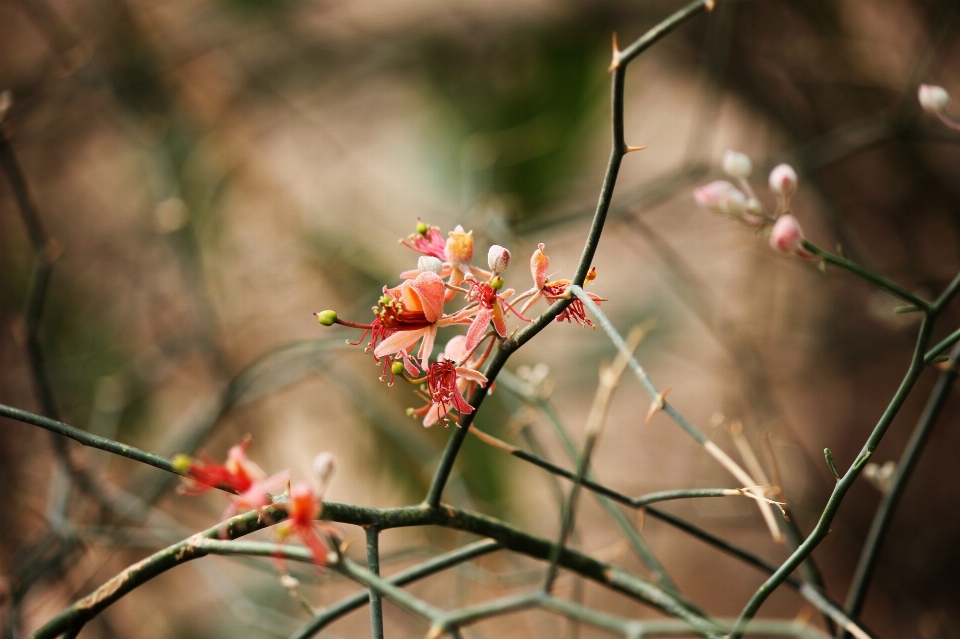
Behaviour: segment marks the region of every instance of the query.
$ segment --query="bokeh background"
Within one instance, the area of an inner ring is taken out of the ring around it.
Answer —
[[[357,320],[417,257],[397,244],[421,218],[448,231],[457,223],[474,230],[479,261],[491,242],[514,252],[507,285],[528,288],[527,255],[545,241],[557,278],[573,275],[609,153],[609,51],[612,31],[626,44],[681,5],[677,2],[341,0],[4,0],[0,5],[0,83],[14,98],[4,123],[56,256],[39,332],[58,408],[67,423],[166,455],[200,446],[217,459],[247,432],[255,437],[249,455],[265,468],[308,479],[313,455],[331,450],[340,464],[327,498],[378,507],[419,502],[449,430],[423,428],[403,412],[417,401],[409,388],[385,386],[362,349],[345,347],[346,329],[319,327],[310,313],[328,308]],[[730,147],[752,155],[761,199],[769,167],[787,160],[802,174],[795,210],[808,236],[931,298],[960,270],[960,136],[918,109],[917,84],[935,82],[960,97],[960,7],[955,2],[878,0],[720,2],[715,11],[681,28],[629,67],[625,104],[628,142],[648,148],[626,158],[598,257],[595,290],[618,328],[657,321],[638,356],[673,403],[732,454],[736,448],[714,415],[737,419],[765,464],[774,451],[788,500],[802,529],[811,529],[833,484],[821,450],[830,446],[843,469],[852,461],[905,372],[917,327],[916,315],[893,315],[898,301],[847,275],[778,256],[750,230],[695,209],[690,191],[719,174],[718,159]],[[2,615],[6,635],[20,637],[145,554],[214,523],[225,505],[218,494],[188,500],[161,473],[70,444],[71,460],[116,488],[123,512],[93,502],[58,470],[47,433],[4,419],[0,433]],[[959,402],[952,398],[939,422],[890,531],[862,618],[883,637],[960,638]],[[286,637],[309,618],[281,585],[272,563],[210,558],[173,570],[121,601],[84,630],[81,637]],[[548,399],[575,440],[580,442],[600,363],[614,353],[602,333],[558,323],[518,353],[476,422],[481,428],[568,465],[549,420],[513,392],[524,384]],[[623,380],[594,459],[599,478],[624,493],[736,484],[665,416],[643,425],[649,403],[634,379]],[[469,438],[445,499],[552,537],[558,525],[557,487],[547,475]],[[7,177],[0,184],[0,402],[40,411],[27,353],[24,312],[34,255]],[[647,517],[642,532],[682,589],[714,615],[735,616],[763,576]],[[422,597],[447,608],[495,596],[543,578],[538,563],[499,553],[412,587]],[[831,594],[842,601],[880,491],[863,479],[849,494],[829,536],[815,554]],[[677,502],[665,508],[776,561],[785,558],[746,499]],[[583,496],[576,545],[641,573],[643,569],[597,502]],[[443,529],[404,529],[382,535],[386,573],[470,539]],[[467,628],[465,637],[576,637],[577,629],[548,614],[524,613]],[[896,460],[937,376],[927,371],[873,459]],[[633,617],[656,616],[633,603],[564,577],[558,588],[607,611]],[[357,588],[341,579],[292,566],[310,602],[320,607]],[[422,637],[426,625],[387,603],[389,637]],[[813,616],[796,594],[783,589],[762,610],[769,616]],[[325,637],[369,637],[369,620],[361,610],[325,630]],[[935,340],[960,324],[956,302],[942,318]]]

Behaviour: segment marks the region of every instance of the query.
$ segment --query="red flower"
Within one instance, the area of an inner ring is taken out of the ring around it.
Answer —
[[[541,242],[531,258],[531,272],[534,282],[534,287],[519,296],[517,301],[531,297],[520,309],[521,313],[525,312],[530,306],[542,297],[551,302],[564,298],[571,281],[567,279],[548,281],[549,258],[544,251],[545,245]],[[582,326],[594,326],[586,314],[586,310],[582,300],[574,299],[555,320],[559,322],[575,322]],[[585,279],[585,284],[596,278],[596,268],[591,268]],[[592,293],[587,294],[597,304],[606,300]]]
[[[507,337],[507,328],[505,318],[507,309],[522,320],[527,322],[531,321],[524,317],[512,306],[505,299],[513,294],[513,289],[509,289],[502,295],[498,294],[491,284],[470,280],[469,285],[468,299],[477,303],[477,312],[467,333],[465,347],[468,352],[472,351],[480,342],[488,327],[492,322],[498,334],[502,337]]]
[[[184,455],[179,455],[174,458],[174,466],[185,474],[190,481],[183,491],[185,495],[194,496],[202,494],[213,488],[225,489],[237,493],[231,497],[231,503],[225,514],[224,519],[228,518],[239,512],[262,508],[271,504],[273,500],[271,494],[286,485],[289,475],[285,470],[267,478],[263,470],[247,458],[245,452],[252,440],[248,436],[241,443],[230,448],[227,458],[223,466],[202,453],[197,460]]]
[[[438,422],[452,421],[459,424],[459,416],[472,413],[474,409],[465,399],[464,395],[472,384],[478,384],[482,387],[486,386],[487,378],[481,373],[468,366],[458,366],[457,362],[465,359],[470,351],[466,347],[466,340],[464,336],[457,336],[450,340],[439,360],[430,366],[427,372],[426,379],[429,404],[417,410],[410,410],[410,415],[424,418],[423,423],[424,427],[429,427]],[[451,413],[454,409],[457,414],[455,418],[451,418]]]
[[[325,526],[317,520],[322,511],[322,503],[314,494],[308,485],[304,483],[297,483],[290,488],[288,501],[285,506],[288,516],[287,520],[277,530],[282,541],[290,535],[296,535],[307,547],[311,552],[315,564],[319,566],[326,566],[328,549],[317,529]]]

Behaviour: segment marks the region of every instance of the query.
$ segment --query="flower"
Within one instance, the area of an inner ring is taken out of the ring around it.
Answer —
[[[770,189],[785,201],[789,199],[796,190],[798,181],[797,175],[793,168],[786,164],[780,164],[773,169],[769,176],[769,185]]]
[[[947,91],[942,87],[933,85],[921,84],[918,91],[918,97],[921,107],[928,112],[937,115],[943,114],[949,102],[950,97]]]
[[[467,339],[463,336],[456,336],[449,341],[439,359],[429,367],[426,377],[428,404],[422,408],[408,411],[411,416],[423,417],[423,427],[429,427],[438,422],[446,423],[452,421],[459,425],[459,416],[472,413],[474,409],[465,399],[465,394],[473,383],[482,387],[486,386],[487,378],[472,367],[479,364],[474,362],[464,365],[458,365],[468,358],[471,350],[467,348]],[[455,419],[450,418],[452,409],[458,412]]]
[[[521,320],[530,322],[505,300],[514,294],[513,289],[508,289],[502,294],[497,293],[497,289],[490,283],[482,283],[471,279],[468,299],[477,304],[477,309],[467,333],[465,347],[469,353],[479,344],[491,321],[500,337],[506,337],[507,331],[505,319],[506,311],[510,311]]]
[[[723,171],[732,177],[743,179],[747,178],[750,174],[752,170],[752,164],[750,159],[745,154],[730,150],[724,153],[722,160],[722,165]]]
[[[802,244],[804,237],[798,222],[794,216],[788,214],[780,217],[774,225],[770,237],[770,246],[774,249],[782,253],[789,255],[797,255],[802,253],[806,253],[802,248]]]
[[[548,281],[549,258],[545,252],[545,245],[541,242],[532,255],[530,260],[531,274],[534,281],[534,287],[517,297],[515,303],[530,297],[528,301],[521,307],[520,314],[524,313],[534,303],[542,297],[551,302],[565,297],[567,287],[572,283],[568,278],[554,281]],[[575,298],[556,318],[556,322],[575,322],[582,326],[594,326],[586,315],[586,310],[582,301]],[[585,279],[585,284],[596,278],[596,268],[591,268]],[[589,297],[598,304],[606,300],[592,293],[588,293]]]
[[[439,275],[428,271],[419,273],[414,279],[405,281],[396,289],[385,289],[378,315],[378,319],[382,327],[393,332],[374,348],[374,355],[378,362],[381,357],[402,353],[401,358],[422,337],[422,342],[418,355],[422,368],[426,371],[438,328],[464,322],[467,318],[461,313],[451,316],[443,314],[445,287]]]
[[[314,564],[321,567],[327,564],[327,547],[320,535],[318,528],[325,528],[329,527],[317,521],[322,511],[322,503],[306,483],[297,483],[290,487],[288,499],[284,507],[287,513],[287,520],[278,526],[277,534],[281,542],[291,535],[297,536],[307,547],[311,552]]]
[[[699,206],[711,212],[736,217],[742,216],[747,210],[747,198],[736,186],[726,181],[715,181],[694,190],[694,198]]]
[[[443,240],[439,228],[430,226],[418,220],[417,233],[409,236],[406,240],[401,240],[401,244],[418,252],[441,260],[441,269],[437,274],[444,278],[449,278],[448,283],[452,286],[459,286],[468,274],[481,279],[490,279],[490,273],[472,265],[474,242],[472,231],[466,232],[461,225],[457,225],[454,230],[449,232],[447,240]],[[418,261],[418,271],[406,271],[400,274],[400,278],[411,279],[424,270]],[[451,289],[445,292],[445,301],[450,301],[457,292]]]
[[[175,468],[185,474],[189,482],[182,492],[189,496],[200,495],[214,488],[228,490],[237,494],[231,497],[231,503],[225,513],[224,519],[231,517],[239,512],[257,509],[270,505],[273,501],[271,493],[283,487],[288,481],[289,473],[284,471],[268,477],[262,469],[246,457],[246,451],[252,440],[249,436],[230,448],[225,463],[221,465],[202,453],[197,460],[185,455],[177,455],[173,461]]]

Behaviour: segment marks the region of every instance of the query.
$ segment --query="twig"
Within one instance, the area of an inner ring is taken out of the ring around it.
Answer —
[[[845,609],[848,615],[858,616],[862,608],[877,559],[897,506],[944,404],[948,398],[960,368],[960,344],[952,349],[949,366],[940,375],[936,385],[898,462],[888,490],[884,494],[876,511],[859,559],[848,594]]]
[[[380,593],[375,588],[370,588],[369,593],[371,627],[373,639],[384,639],[382,599]],[[379,535],[379,530],[372,526],[365,529],[367,558],[367,568],[373,575],[380,576]]]
[[[627,340],[626,351],[618,353],[611,366],[600,368],[600,380],[592,408],[588,416],[585,441],[577,463],[577,469],[567,501],[562,511],[559,537],[552,553],[543,589],[545,593],[550,593],[558,571],[557,560],[561,549],[565,544],[574,523],[576,503],[582,483],[587,472],[595,443],[606,419],[613,393],[626,366],[626,357],[630,356],[644,338],[646,330],[638,327],[632,331]]]
[[[627,150],[624,134],[623,113],[623,95],[625,70],[629,61],[683,23],[713,4],[711,0],[696,0],[671,16],[649,31],[624,51],[615,53],[611,85],[612,97],[612,125],[613,145],[595,213],[573,281],[577,286],[583,283],[592,263],[610,204],[621,161]],[[475,411],[461,419],[461,428],[453,433],[437,467],[425,500],[426,504],[435,508],[439,506],[443,490],[473,418],[487,393],[484,389],[478,389],[469,400]],[[503,341],[484,372],[491,384],[510,355],[547,326],[571,303],[571,298],[557,301],[535,320],[522,329],[513,337]]]

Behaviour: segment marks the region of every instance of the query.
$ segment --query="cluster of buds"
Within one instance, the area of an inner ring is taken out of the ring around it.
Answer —
[[[415,232],[400,243],[420,254],[416,269],[399,273],[401,283],[395,287],[384,286],[370,323],[359,323],[340,319],[335,311],[326,310],[315,314],[321,325],[328,326],[337,324],[363,330],[360,339],[349,344],[359,345],[370,335],[366,348],[381,367],[381,378],[391,385],[397,376],[421,386],[420,396],[427,402],[422,407],[409,409],[408,414],[422,419],[425,427],[438,423],[459,425],[460,417],[474,411],[467,399],[477,388],[487,388],[487,378],[480,371],[498,340],[508,336],[507,318],[512,315],[521,322],[531,322],[524,314],[541,297],[549,303],[566,298],[570,280],[548,281],[549,259],[540,243],[530,262],[534,286],[522,294],[505,287],[504,274],[511,261],[511,252],[502,246],[492,245],[487,252],[487,269],[473,265],[474,241],[472,231],[466,231],[459,225],[444,239],[440,229],[419,221]],[[592,327],[582,302],[574,299],[556,319]],[[439,358],[431,359],[439,329],[466,326],[466,334],[450,338]],[[455,301],[459,293],[463,302],[456,311],[446,312],[446,305]],[[587,282],[596,278],[595,270],[591,270]],[[591,293],[597,303],[605,300]]]
[[[315,458],[313,465],[317,485],[315,490],[305,482],[290,483],[290,474],[286,470],[268,477],[259,466],[247,458],[246,451],[251,441],[249,435],[238,444],[230,448],[225,462],[221,464],[202,453],[196,458],[178,454],[173,460],[174,468],[187,479],[181,492],[189,496],[200,495],[212,489],[219,489],[234,493],[222,518],[227,519],[241,512],[257,510],[267,517],[266,507],[271,506],[285,511],[288,518],[275,529],[280,541],[296,535],[310,550],[315,564],[322,567],[327,561],[327,548],[322,533],[329,537],[336,537],[336,530],[318,520],[323,508],[322,498],[335,469],[335,457],[326,451]],[[227,533],[225,527],[220,534]]]
[[[946,109],[949,103],[950,97],[948,93],[943,87],[932,85],[921,84],[918,91],[918,99],[923,110],[937,116],[944,124],[953,129],[960,130],[960,121],[947,114]]]
[[[768,186],[777,198],[777,207],[772,215],[767,212],[748,181],[752,168],[752,163],[746,155],[735,151],[728,151],[723,155],[722,166],[725,173],[738,181],[738,186],[726,180],[715,181],[694,190],[694,197],[698,205],[707,210],[730,217],[744,224],[769,234],[770,247],[782,253],[812,260],[812,255],[803,248],[804,237],[797,219],[792,215],[790,207],[792,196],[797,192],[798,178],[794,169],[786,164],[777,165],[768,176]]]

